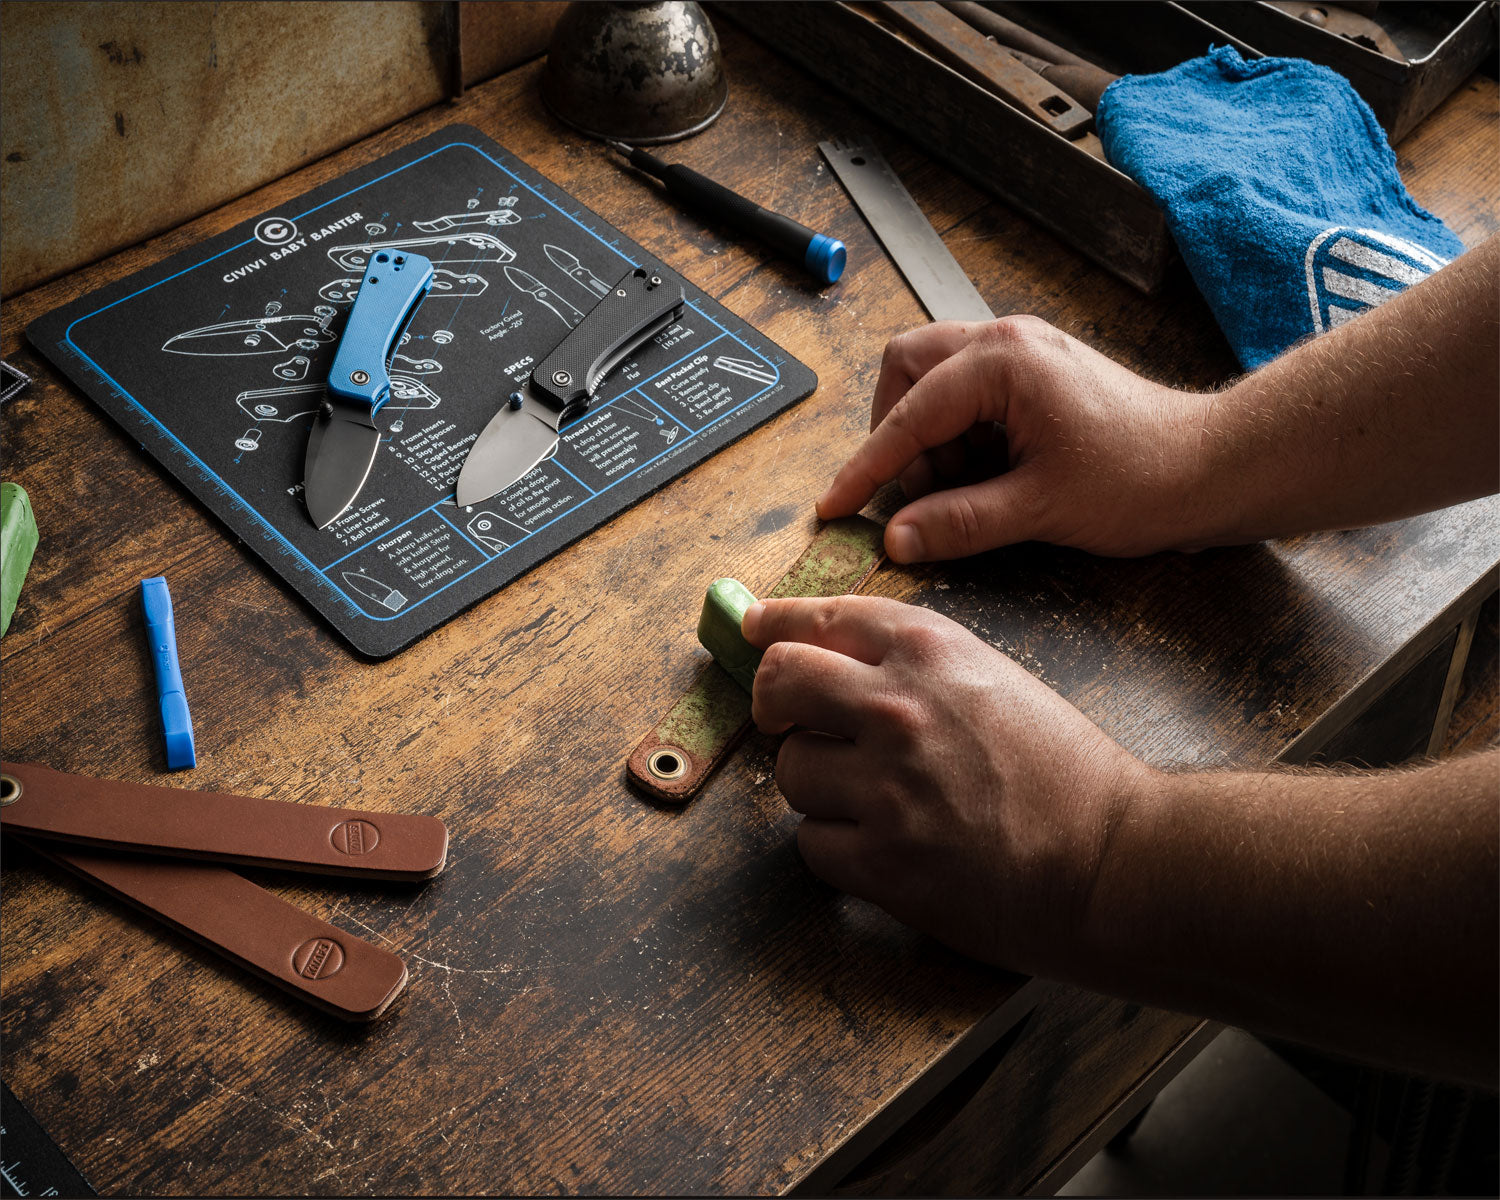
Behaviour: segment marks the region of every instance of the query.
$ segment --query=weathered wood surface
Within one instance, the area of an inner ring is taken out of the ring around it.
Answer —
[[[763,37],[780,52],[816,71],[839,91],[873,109],[952,168],[992,192],[1136,286],[1154,292],[1159,289],[1175,256],[1164,216],[1140,185],[1105,163],[1095,136],[1062,145],[1056,133],[900,34],[887,22],[837,3],[780,3],[769,6],[727,6],[722,10]]]
[[[1473,638],[1455,706],[1441,751],[1442,755],[1461,754],[1500,745],[1500,595],[1492,594],[1480,609]]]
[[[0,212],[7,236],[0,283],[7,298],[198,215],[419,111],[447,96],[450,47],[443,4],[412,2],[370,5],[344,0],[312,6],[283,2],[268,10],[264,0],[132,4],[14,0],[0,7],[0,103],[5,113]],[[464,80],[474,84],[544,52],[563,3],[472,3],[461,3]]]
[[[850,1173],[841,1178],[826,1170],[812,1173],[797,1191],[808,1195],[918,1197],[927,1196],[1050,1195],[1156,1094],[1180,1054],[1189,1062],[1221,1027],[1074,988],[1052,987],[1041,1002],[947,1088]],[[1098,1113],[1100,1123],[1091,1125],[1076,1119],[1086,1109]],[[1063,1142],[1064,1126],[1074,1140]]]
[[[385,1021],[361,1031],[317,1015],[12,846],[5,852],[2,1074],[99,1190],[120,1193],[774,1192],[855,1162],[861,1128],[888,1129],[995,1040],[1018,981],[960,958],[814,881],[799,864],[768,741],[753,735],[698,800],[678,813],[643,804],[623,783],[623,758],[703,661],[692,634],[703,581],[731,572],[757,588],[775,580],[809,540],[813,500],[863,432],[882,343],[923,315],[814,149],[829,134],[871,132],[870,119],[736,30],[721,28],[734,95],[723,119],[671,155],[849,244],[850,274],[821,295],[796,271],[683,215],[543,113],[531,64],[205,217],[6,305],[0,347],[39,382],[3,409],[4,474],[31,492],[43,539],[1,656],[4,756],[89,775],[440,815],[454,834],[448,873],[424,887],[386,888],[255,875],[292,901],[403,954],[413,982]],[[453,121],[477,124],[815,367],[823,384],[808,400],[389,662],[359,662],[197,505],[21,342],[33,317]],[[1378,530],[1124,564],[1027,546],[951,567],[882,572],[874,588],[948,611],[1017,657],[1138,752],[1157,762],[1263,762],[1435,624],[1493,560],[1494,507],[1483,504]],[[1034,311],[1155,378],[1208,387],[1233,373],[1229,351],[1185,278],[1148,300],[884,131],[880,143],[996,311]],[[1473,82],[1400,148],[1414,193],[1473,243],[1496,226],[1495,83]],[[1089,1047],[1091,1085],[1038,1090],[1047,1110],[1024,1128],[998,1191],[1024,1188],[1114,1102],[1143,1059],[1102,1034]],[[171,580],[201,766],[165,773],[136,581],[157,573]],[[1075,1077],[1020,1040],[998,1069],[1014,1080]],[[1142,1033],[1170,1045],[1196,1023],[1156,1012]]]

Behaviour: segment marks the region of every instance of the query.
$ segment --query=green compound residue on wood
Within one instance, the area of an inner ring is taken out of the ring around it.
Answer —
[[[657,727],[656,736],[663,744],[674,745],[701,759],[712,758],[727,741],[750,719],[751,697],[725,672],[714,665],[704,671]]]

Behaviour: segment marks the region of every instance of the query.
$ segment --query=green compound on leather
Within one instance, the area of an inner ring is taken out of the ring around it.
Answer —
[[[699,627],[699,638],[715,657],[676,703],[636,747],[628,760],[627,773],[632,782],[657,800],[679,805],[692,799],[750,726],[751,689],[759,654],[739,634],[739,621],[755,597],[735,580],[720,579],[710,588]],[[770,592],[768,598],[836,596],[858,590],[884,559],[882,526],[858,516],[831,521],[823,526],[794,565]]]

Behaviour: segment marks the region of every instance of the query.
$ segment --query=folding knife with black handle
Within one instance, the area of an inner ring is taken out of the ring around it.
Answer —
[[[333,523],[357,498],[373,466],[381,436],[374,417],[392,396],[388,365],[402,331],[432,285],[435,273],[431,262],[421,255],[385,249],[372,255],[337,351],[328,382],[328,394],[309,438],[305,461],[305,498],[310,517],[320,530]]]
[[[509,395],[507,402],[486,426],[471,450],[457,479],[456,498],[461,507],[481,502],[525,476],[556,447],[561,426],[585,413],[603,379],[612,369],[681,315],[686,300],[681,285],[667,282],[658,268],[643,266],[628,272],[587,314],[533,371],[525,386]]]

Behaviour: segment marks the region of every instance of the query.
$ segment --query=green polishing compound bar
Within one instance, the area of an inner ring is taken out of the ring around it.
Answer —
[[[754,678],[763,653],[749,644],[741,633],[741,624],[745,611],[756,602],[756,597],[740,582],[731,578],[719,578],[708,587],[697,630],[698,639],[725,671],[748,693],[753,691]]]
[[[22,487],[10,482],[0,483],[0,638],[6,633],[39,540],[39,535],[28,495]]]

